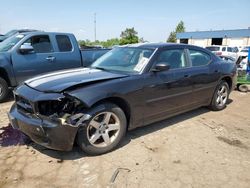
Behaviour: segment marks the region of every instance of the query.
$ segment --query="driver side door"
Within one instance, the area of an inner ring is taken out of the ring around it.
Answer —
[[[152,69],[156,63],[165,64],[171,65],[169,70],[154,72],[150,71],[145,74],[145,82],[146,84],[144,88],[145,103],[144,120],[144,124],[149,124],[166,118],[179,113],[185,111],[191,107],[193,102],[192,99],[192,83],[190,79],[191,72],[190,63],[188,59],[187,52],[184,48],[173,48],[169,49],[164,49],[159,52]]]
[[[23,43],[21,44],[27,44],[31,45],[34,49],[34,51],[27,53],[22,53],[18,50],[14,51],[12,56],[13,68],[16,78],[18,84],[19,84],[29,78],[39,74],[50,72],[54,70],[53,65],[54,61],[53,60],[53,51],[54,51],[49,35],[40,35],[36,36],[33,36],[28,39]]]

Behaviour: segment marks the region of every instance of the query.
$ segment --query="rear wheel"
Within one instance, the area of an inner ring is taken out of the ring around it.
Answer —
[[[227,83],[228,82],[222,81],[221,81],[219,85],[217,87],[214,93],[210,106],[209,106],[212,110],[217,111],[224,109],[226,106],[227,101],[229,96],[229,87]]]
[[[2,78],[0,78],[0,102],[4,102],[7,98],[9,93],[9,90],[7,82]]]
[[[91,112],[92,118],[87,122],[85,126],[78,130],[77,139],[78,144],[82,150],[88,154],[93,155],[103,154],[112,150],[118,145],[124,136],[126,132],[126,128],[127,124],[126,117],[122,109],[116,105],[111,103],[104,103],[92,109]]]

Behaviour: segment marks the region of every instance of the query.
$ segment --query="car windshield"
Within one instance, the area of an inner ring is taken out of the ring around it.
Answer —
[[[154,51],[153,49],[147,49],[135,47],[119,47],[110,51],[98,59],[93,63],[91,67],[94,68],[113,71],[118,71],[132,73],[138,73],[142,71],[148,63],[149,60],[151,56]]]
[[[249,48],[245,48],[240,51],[242,52],[248,52]]]
[[[3,34],[7,37],[9,37],[15,34],[16,32],[17,34],[17,30],[12,30],[10,31],[5,34]]]
[[[220,47],[210,46],[212,47],[207,47],[205,48],[211,51],[219,51],[220,49]]]
[[[19,34],[8,38],[2,42],[0,44],[0,52],[5,52],[9,50],[19,42],[24,36],[23,34]]]

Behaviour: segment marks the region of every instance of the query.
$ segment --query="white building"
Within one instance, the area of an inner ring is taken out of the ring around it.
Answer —
[[[250,46],[250,28],[248,29],[227,30],[208,31],[204,31],[190,32],[177,33],[177,43],[183,43],[195,45],[199,46],[204,47],[212,45],[217,45],[238,46],[240,47],[245,46]]]

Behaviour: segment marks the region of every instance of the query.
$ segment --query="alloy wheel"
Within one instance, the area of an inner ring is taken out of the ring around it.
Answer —
[[[95,146],[96,147],[106,147],[110,145],[115,141],[119,134],[121,125],[120,126],[120,121],[116,114],[112,112],[102,112],[98,114],[89,122],[87,129],[87,138],[91,145]]]
[[[218,89],[217,94],[216,102],[218,106],[224,106],[226,104],[228,96],[228,90],[226,86],[224,85],[223,85]]]

